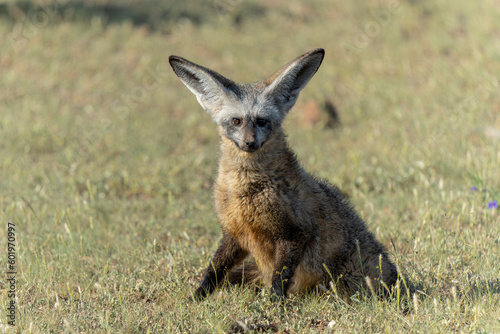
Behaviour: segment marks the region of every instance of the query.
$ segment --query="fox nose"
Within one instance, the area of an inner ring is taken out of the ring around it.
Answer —
[[[245,141],[245,146],[250,149],[254,149],[259,148],[256,146],[258,146],[256,141]]]

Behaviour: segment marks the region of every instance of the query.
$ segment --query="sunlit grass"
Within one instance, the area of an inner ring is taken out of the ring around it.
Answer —
[[[18,241],[17,328],[20,332],[225,332],[241,328],[296,332],[330,330],[336,332],[500,332],[499,210],[489,204],[500,199],[500,127],[498,9],[494,3],[403,1],[376,30],[377,14],[390,10],[390,2],[360,3],[320,1],[271,3],[226,1],[176,8],[166,1],[156,9],[148,1],[141,12],[152,25],[103,14],[103,4],[119,4],[133,14],[138,2],[99,2],[87,9],[55,6],[56,15],[14,47],[9,36],[26,21],[11,7],[0,7],[0,121],[0,240],[5,240],[8,220],[16,224]],[[218,135],[214,124],[168,67],[167,57],[174,53],[214,69],[235,80],[249,82],[264,78],[289,60],[315,47],[324,47],[327,55],[319,71],[301,95],[300,101],[332,102],[338,109],[341,126],[328,128],[324,117],[316,124],[304,124],[300,105],[291,111],[285,125],[291,145],[306,169],[341,186],[406,277],[390,300],[380,301],[361,293],[346,304],[331,291],[291,297],[282,308],[270,302],[267,289],[256,292],[250,287],[222,289],[200,304],[190,298],[221,236],[210,193],[217,169]],[[340,45],[357,45],[356,52],[347,55]],[[0,305],[9,302],[2,279]],[[2,308],[0,324],[8,322]]]

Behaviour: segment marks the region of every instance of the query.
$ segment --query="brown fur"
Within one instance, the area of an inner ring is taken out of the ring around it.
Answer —
[[[319,283],[329,287],[330,280],[339,285],[338,291],[343,295],[353,294],[359,287],[366,287],[366,276],[371,278],[376,289],[382,279],[388,287],[398,278],[395,268],[388,258],[383,248],[374,238],[337,188],[331,186],[325,181],[318,181],[304,171],[287,145],[283,133],[279,133],[258,154],[249,154],[241,151],[223,136],[221,146],[222,156],[220,162],[219,172],[215,185],[215,199],[217,212],[224,234],[231,235],[246,253],[253,255],[258,265],[264,282],[271,286],[275,271],[281,271],[281,266],[276,263],[280,253],[294,254],[280,244],[293,245],[297,254],[297,267],[289,286],[289,293],[303,292]],[[356,239],[359,243],[359,253],[356,245]]]
[[[325,52],[318,48],[298,58],[261,83],[250,86],[239,86],[212,71],[178,57],[170,58],[173,68],[187,86],[197,95],[200,102],[213,116],[217,123],[221,139],[221,156],[214,191],[215,207],[223,233],[223,237],[196,293],[200,297],[205,297],[215,289],[218,284],[226,279],[228,273],[250,255],[254,258],[257,265],[242,271],[249,280],[261,280],[280,298],[289,293],[301,293],[320,284],[328,287],[332,281],[342,296],[349,296],[361,288],[367,288],[367,279],[374,290],[381,291],[395,283],[397,278],[396,268],[390,261],[383,247],[367,229],[364,223],[338,189],[326,181],[317,179],[305,172],[288,146],[285,135],[281,127],[281,121],[301,90],[316,71]],[[231,108],[221,113],[220,109],[227,105],[242,108],[237,104],[252,106],[262,103],[261,109],[267,110],[270,106],[254,98],[260,94],[267,96],[271,103],[282,104],[277,120],[270,119],[269,125],[257,126],[251,115],[232,125],[225,119],[231,116]],[[230,280],[237,278],[238,272],[229,275]],[[259,136],[258,131],[268,131],[263,135]],[[227,88],[221,92],[221,85]]]

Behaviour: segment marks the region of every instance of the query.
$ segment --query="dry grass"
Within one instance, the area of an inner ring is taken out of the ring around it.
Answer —
[[[455,332],[494,333],[500,331],[500,222],[498,209],[490,209],[487,204],[500,199],[500,99],[499,95],[500,51],[499,1],[466,2],[412,1],[364,3],[318,0],[308,2],[196,1],[184,6],[176,2],[92,1],[87,6],[54,0],[41,7],[13,1],[0,4],[0,222],[0,240],[6,240],[8,220],[16,224],[18,241],[17,316],[15,332],[227,332],[245,329],[296,333],[322,331],[349,332]],[[315,47],[325,47],[327,56],[320,70],[299,98],[303,105],[332,101],[338,110],[341,126],[328,128],[326,113],[313,123],[303,123],[303,107],[293,109],[285,125],[291,143],[306,169],[341,186],[413,285],[414,295],[402,284],[392,300],[380,301],[359,294],[348,306],[330,292],[291,297],[283,308],[269,302],[267,290],[256,293],[250,288],[224,289],[199,304],[189,300],[220,236],[211,198],[211,187],[217,166],[218,139],[215,126],[168,67],[167,56],[176,54],[211,67],[233,79],[248,82],[262,78],[296,56]],[[0,304],[7,305],[7,284],[2,273]],[[2,307],[0,324],[8,323]],[[2,254],[1,268],[8,266]]]

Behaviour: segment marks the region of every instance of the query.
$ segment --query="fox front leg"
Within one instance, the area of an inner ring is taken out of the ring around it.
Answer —
[[[211,262],[205,272],[201,283],[195,293],[196,299],[203,299],[213,292],[219,283],[223,281],[230,269],[245,259],[248,253],[242,249],[234,238],[228,234],[224,234],[217,250]]]
[[[272,283],[271,289],[272,299],[275,300],[283,301],[289,288],[298,265],[302,258],[304,250],[305,243],[295,240],[291,241],[287,240],[281,240],[276,244],[275,253],[275,260],[271,285]]]

